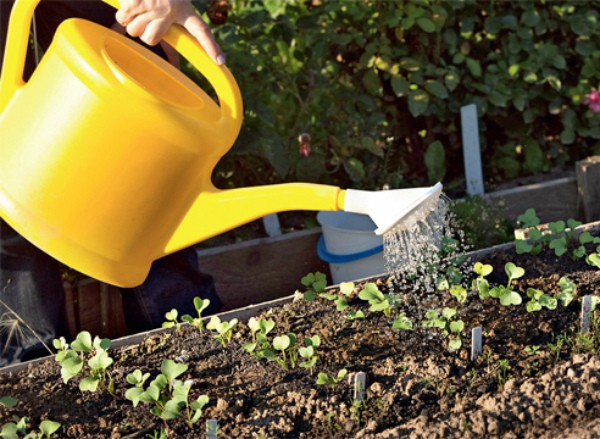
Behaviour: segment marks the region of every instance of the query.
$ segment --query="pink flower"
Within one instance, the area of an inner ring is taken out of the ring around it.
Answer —
[[[600,91],[594,88],[592,88],[589,94],[585,97],[584,102],[592,111],[597,113],[600,112]]]
[[[311,138],[309,134],[307,133],[302,133],[299,137],[298,139],[299,143],[299,154],[304,157],[308,157],[310,155],[311,151]]]

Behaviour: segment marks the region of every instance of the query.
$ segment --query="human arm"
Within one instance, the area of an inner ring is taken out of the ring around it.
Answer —
[[[209,27],[198,15],[191,4],[191,0],[119,0],[120,8],[116,14],[116,21],[126,28],[127,33],[134,37],[138,37],[147,44],[154,45],[158,43],[172,24],[180,24],[197,40],[214,62],[220,65],[225,64],[225,58]]]

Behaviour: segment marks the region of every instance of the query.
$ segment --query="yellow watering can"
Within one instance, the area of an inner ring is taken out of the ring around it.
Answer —
[[[0,84],[0,215],[28,240],[63,263],[101,281],[129,288],[143,283],[154,260],[271,213],[292,210],[343,210],[371,215],[379,235],[394,227],[407,227],[434,208],[442,188],[440,183],[432,187],[374,192],[342,189],[334,186],[298,183],[220,190],[212,184],[211,174],[218,161],[232,146],[241,128],[243,108],[239,89],[227,67],[216,65],[184,29],[173,25],[164,38],[207,78],[218,96],[218,104],[176,68],[137,43],[109,29],[82,19],[68,19],[59,26],[53,41],[28,82],[22,80],[32,14],[39,0],[16,0],[11,16]],[[118,0],[104,0],[117,9]]]

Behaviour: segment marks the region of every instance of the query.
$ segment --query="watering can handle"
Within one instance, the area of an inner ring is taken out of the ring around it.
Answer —
[[[236,137],[241,126],[243,109],[240,91],[238,85],[227,67],[217,65],[206,53],[195,39],[184,29],[178,25],[172,25],[164,36],[164,40],[170,44],[194,66],[197,70],[203,74],[213,87],[218,97],[223,121],[231,124],[228,131]],[[34,11],[40,0],[16,0],[13,6],[7,34],[5,52],[0,79],[0,111],[4,108],[17,90],[24,85],[23,73],[29,38],[29,32],[22,31],[29,28]],[[118,10],[119,6],[118,0],[102,0]]]

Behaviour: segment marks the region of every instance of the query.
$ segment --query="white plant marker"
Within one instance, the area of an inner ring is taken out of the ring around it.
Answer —
[[[478,356],[482,354],[482,328],[483,327],[479,326],[472,329],[472,334],[471,357],[471,361],[476,360]]]
[[[207,439],[217,439],[218,435],[218,421],[215,419],[211,419],[206,421],[206,433]]]
[[[477,114],[477,108],[475,104],[471,104],[466,106],[461,107],[461,122],[462,132],[463,158],[466,181],[466,192],[470,195],[484,195],[484,190],[481,160],[481,155]]]
[[[366,385],[366,374],[363,372],[357,372],[354,378],[354,400],[360,402],[364,400]]]
[[[592,296],[587,295],[582,298],[581,322],[581,333],[587,333],[590,328],[590,317],[592,310]]]

